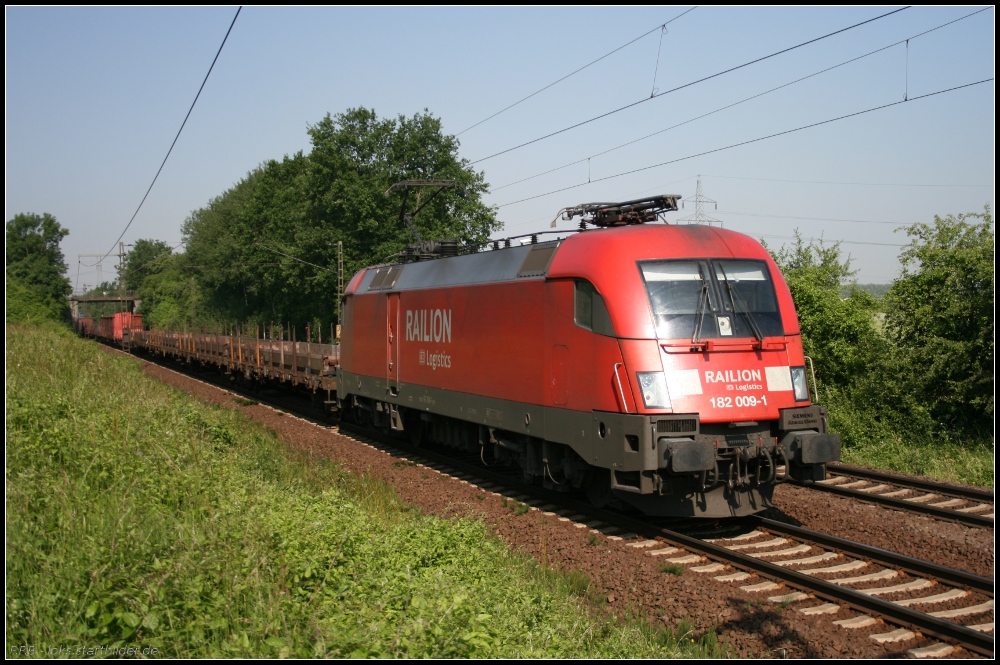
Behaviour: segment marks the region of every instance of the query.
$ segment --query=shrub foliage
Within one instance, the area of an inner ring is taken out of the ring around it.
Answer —
[[[993,483],[994,415],[994,228],[989,207],[980,213],[935,218],[934,223],[905,227],[911,241],[902,251],[903,272],[880,302],[866,291],[854,287],[850,260],[843,257],[839,245],[806,244],[800,239],[792,246],[773,253],[789,285],[798,311],[806,354],[814,358],[820,386],[820,401],[830,407],[831,426],[845,438],[845,460],[985,485]]]

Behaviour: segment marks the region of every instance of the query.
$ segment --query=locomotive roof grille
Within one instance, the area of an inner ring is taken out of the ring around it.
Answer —
[[[522,264],[517,276],[519,278],[526,277],[541,276],[546,274],[548,267],[558,247],[558,244],[533,245],[530,251]]]

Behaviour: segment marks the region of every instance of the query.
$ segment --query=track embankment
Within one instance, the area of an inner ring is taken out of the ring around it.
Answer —
[[[427,512],[443,516],[465,516],[483,520],[503,541],[550,567],[584,573],[590,599],[615,614],[640,613],[653,624],[670,628],[689,627],[694,638],[714,628],[733,656],[842,657],[882,657],[903,655],[914,643],[873,642],[864,631],[844,630],[822,615],[804,615],[785,603],[770,602],[766,596],[677,567],[664,566],[661,560],[595,529],[585,528],[569,515],[533,508],[490,487],[380,449],[359,437],[341,435],[335,427],[303,419],[262,404],[252,404],[219,387],[150,363],[143,363],[147,374],[209,402],[237,409],[273,430],[290,446],[341,462],[347,470],[370,475],[393,485],[401,499]],[[951,524],[955,532],[946,533],[940,522],[920,523],[920,516],[911,516],[906,524],[895,524],[879,507],[849,502],[839,497],[812,493],[802,488],[782,487],[777,511],[769,517],[896,551],[906,542],[906,554],[992,576],[992,544],[978,541],[979,531]],[[959,648],[952,656],[972,656]]]

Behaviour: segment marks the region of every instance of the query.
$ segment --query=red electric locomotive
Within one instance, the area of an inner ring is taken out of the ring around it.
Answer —
[[[485,462],[515,464],[528,477],[558,489],[583,488],[597,506],[617,499],[650,515],[720,517],[751,514],[769,507],[775,484],[787,477],[822,480],[826,463],[840,458],[839,436],[826,433],[825,409],[811,403],[799,326],[790,293],[769,253],[749,236],[708,226],[655,224],[661,213],[677,209],[677,195],[613,204],[591,204],[563,210],[564,218],[582,217],[581,231],[560,240],[512,246],[510,241],[493,243],[490,249],[461,254],[456,243],[428,243],[408,252],[409,261],[363,269],[351,279],[344,296],[338,393],[342,417],[406,434],[415,443],[429,441],[477,452]]]

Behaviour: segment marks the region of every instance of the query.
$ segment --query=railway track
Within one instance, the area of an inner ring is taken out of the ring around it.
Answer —
[[[906,511],[919,513],[976,527],[994,528],[994,493],[990,491],[907,477],[876,471],[854,468],[839,464],[829,463],[827,480],[796,484],[813,489]]]
[[[983,656],[994,657],[993,616],[993,580],[877,548],[758,517],[741,519],[729,524],[709,526],[691,522],[667,525],[610,510],[595,509],[585,502],[533,485],[525,485],[511,474],[483,467],[478,459],[461,459],[424,447],[415,449],[405,443],[342,423],[341,434],[398,457],[519,502],[554,519],[568,521],[623,547],[632,547],[663,563],[731,585],[768,603],[790,607],[806,616],[823,615],[844,630],[867,630],[873,643],[905,645],[922,637],[937,641],[907,650],[907,654],[918,657],[945,657],[959,647]],[[321,417],[285,401],[265,400],[269,405],[328,427]],[[214,385],[233,390],[215,375]]]
[[[511,475],[484,468],[472,460],[462,460],[425,448],[416,449],[352,426],[341,425],[341,433],[394,455],[509,498],[625,546],[639,548],[669,566],[675,566],[731,584],[772,604],[790,606],[805,615],[828,615],[831,621],[845,630],[871,630],[870,639],[879,644],[909,642],[923,635],[939,641],[906,651],[914,657],[945,657],[959,646],[978,655],[994,656],[993,617],[993,580],[874,547],[762,518],[744,518],[731,525],[707,529],[688,522],[674,528],[614,511],[600,510],[556,492],[521,483]],[[886,623],[897,627],[886,631]]]

